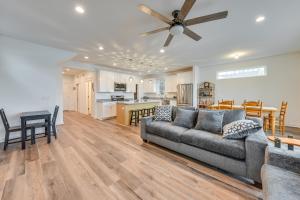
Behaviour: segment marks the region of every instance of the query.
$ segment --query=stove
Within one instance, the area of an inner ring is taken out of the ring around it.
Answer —
[[[125,100],[124,95],[112,95],[111,98],[112,101],[124,101]]]

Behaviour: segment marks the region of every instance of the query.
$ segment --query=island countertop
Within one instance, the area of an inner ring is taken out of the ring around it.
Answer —
[[[118,101],[117,104],[132,105],[144,104],[155,103],[160,103],[160,101],[158,100],[143,100],[135,101],[131,100],[133,101]]]

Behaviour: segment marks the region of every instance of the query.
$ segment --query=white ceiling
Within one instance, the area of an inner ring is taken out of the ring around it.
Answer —
[[[181,7],[183,0],[155,0],[151,1],[141,0],[80,0],[81,4],[85,7],[86,13],[81,15],[74,11],[76,0],[10,0],[8,1],[0,1],[0,33],[6,35],[33,42],[77,52],[79,56],[73,57],[74,61],[78,61],[127,69],[134,71],[139,71],[151,73],[161,73],[166,67],[170,70],[192,65],[204,66],[222,63],[234,62],[234,58],[227,57],[238,50],[246,54],[239,59],[241,60],[262,57],[296,51],[300,50],[300,11],[300,0],[243,0],[197,0],[194,6],[186,19],[192,18],[221,11],[228,10],[230,15],[225,19],[189,27],[203,38],[197,43],[184,35],[175,37],[163,55],[159,52],[168,35],[167,31],[146,37],[139,36],[138,34],[158,28],[165,27],[165,24],[152,17],[140,12],[136,7],[142,3],[171,18],[171,12]],[[255,18],[259,15],[266,15],[266,20],[261,24],[255,24]],[[102,52],[97,48],[100,44],[105,48]],[[90,56],[88,60],[84,59],[86,55]],[[114,62],[118,66],[113,66]]]
[[[73,76],[78,75],[87,71],[85,70],[75,68],[65,67],[64,66],[62,74],[63,73],[64,75],[68,75]]]

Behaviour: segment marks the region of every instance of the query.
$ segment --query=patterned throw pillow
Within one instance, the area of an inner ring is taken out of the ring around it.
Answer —
[[[259,124],[251,120],[238,120],[224,126],[223,131],[223,138],[230,139],[242,139],[248,136],[249,135],[254,133],[261,129],[261,125],[260,127]]]
[[[156,106],[155,111],[154,120],[157,121],[169,121],[169,123],[172,119],[172,106],[166,105],[162,105],[164,106]]]

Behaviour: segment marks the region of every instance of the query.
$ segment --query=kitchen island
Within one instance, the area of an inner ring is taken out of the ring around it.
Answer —
[[[117,122],[123,125],[130,125],[130,110],[142,109],[151,108],[156,107],[154,106],[160,105],[161,102],[160,101],[152,100],[144,101],[146,100],[142,100],[140,101],[127,101],[117,102]]]

